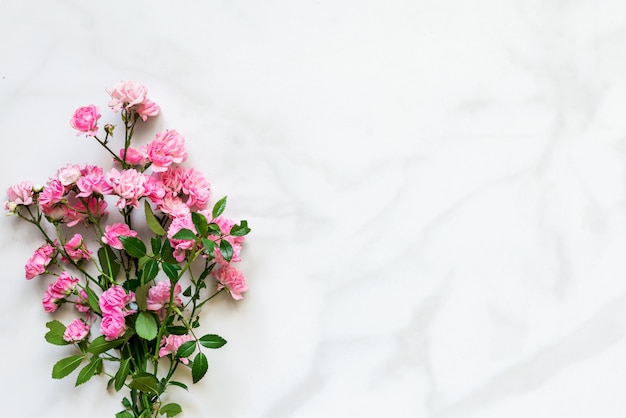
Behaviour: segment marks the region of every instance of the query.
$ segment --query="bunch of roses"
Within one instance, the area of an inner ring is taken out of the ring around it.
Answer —
[[[47,288],[42,300],[46,312],[54,312],[65,303],[71,303],[81,315],[66,326],[57,321],[51,321],[46,339],[54,344],[74,344],[82,354],[60,361],[53,370],[53,377],[64,377],[86,359],[90,362],[79,374],[77,385],[102,372],[102,359],[120,363],[115,377],[115,390],[127,385],[131,390],[131,400],[124,398],[125,410],[119,413],[120,417],[152,416],[153,410],[172,417],[180,411],[177,403],[161,406],[161,397],[179,363],[190,366],[194,383],[206,373],[206,359],[200,351],[192,362],[189,358],[197,347],[219,348],[226,341],[212,333],[197,339],[193,330],[199,326],[198,310],[216,294],[226,291],[236,300],[248,289],[245,277],[233,264],[239,261],[245,235],[250,231],[246,221],[237,222],[222,216],[227,198],[222,198],[210,208],[211,185],[199,170],[182,166],[187,157],[184,137],[175,130],[160,131],[147,145],[135,146],[132,142],[135,124],[159,114],[160,107],[147,97],[147,89],[137,82],[121,81],[107,91],[110,96],[109,107],[115,112],[120,112],[125,131],[123,144],[117,152],[110,148],[115,126],[108,124],[99,129],[100,109],[94,105],[78,108],[69,122],[78,133],[96,140],[113,158],[113,166],[107,171],[101,167],[87,164],[68,164],[62,167],[42,187],[26,181],[8,188],[5,210],[38,227],[45,240],[28,260],[25,267],[26,279],[47,275],[57,277]],[[142,238],[131,214],[143,199],[146,224],[154,236]],[[70,230],[78,225],[93,235],[98,246],[97,256],[87,247],[85,235]],[[158,376],[158,358],[169,357],[171,364],[164,379]],[[209,296],[203,294],[210,276],[216,280],[215,293]],[[120,218],[107,223],[109,202],[113,203]],[[100,336],[89,342],[93,326],[98,319]],[[184,292],[180,280],[186,274],[190,284]],[[99,274],[95,275],[85,265],[93,261]],[[190,267],[198,263],[202,267],[199,275]],[[158,343],[138,345],[136,339]],[[68,271],[75,271],[84,278],[84,282]],[[117,356],[110,353],[113,348],[119,352]],[[138,347],[150,347],[138,353]],[[146,365],[152,362],[152,373]],[[159,277],[161,270],[167,278]],[[150,252],[145,242],[150,242]]]

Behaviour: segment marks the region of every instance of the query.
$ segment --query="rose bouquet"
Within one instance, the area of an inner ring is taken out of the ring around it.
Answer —
[[[121,81],[108,90],[110,109],[120,115],[124,130],[117,154],[112,147],[118,131],[114,125],[99,126],[100,112],[96,105],[78,108],[69,122],[78,133],[98,143],[113,158],[109,170],[95,165],[66,164],[41,187],[27,182],[8,187],[5,207],[8,212],[33,225],[42,234],[43,241],[26,263],[25,276],[29,280],[39,276],[49,277],[50,282],[42,298],[43,309],[51,314],[62,308],[75,318],[65,324],[58,320],[48,321],[45,339],[53,345],[73,345],[75,353],[58,361],[52,368],[52,378],[61,379],[78,370],[75,385],[83,384],[96,375],[106,375],[108,388],[128,391],[122,400],[123,410],[114,416],[121,418],[174,417],[183,410],[179,404],[165,401],[165,391],[173,385],[187,389],[180,371],[186,367],[194,384],[207,373],[208,363],[204,350],[222,347],[227,342],[217,334],[198,335],[201,308],[218,294],[226,293],[238,300],[248,288],[244,276],[233,264],[239,261],[245,235],[251,230],[244,219],[238,223],[223,216],[226,196],[210,207],[210,184],[200,171],[182,166],[187,157],[184,137],[174,129],[160,132],[146,145],[137,146],[134,139],[135,125],[159,114],[160,107],[148,98],[146,87],[134,82]]]

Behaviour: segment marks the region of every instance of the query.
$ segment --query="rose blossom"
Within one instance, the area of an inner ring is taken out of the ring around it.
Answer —
[[[141,118],[145,122],[149,116],[150,117],[158,115],[160,108],[157,104],[146,98],[143,103],[140,104],[137,108],[137,113]]]
[[[157,311],[161,309],[170,302],[170,296],[171,282],[167,279],[166,281],[160,282],[150,288],[148,292],[146,310]],[[180,283],[176,283],[174,287],[174,292],[173,299],[174,305],[179,306],[182,304],[182,300],[178,296],[182,290]]]
[[[60,182],[64,186],[68,186],[75,183],[82,175],[80,166],[75,164],[69,164],[57,170],[56,177]]]
[[[244,275],[237,269],[229,265],[224,265],[218,270],[214,274],[219,283],[217,290],[220,290],[225,287],[230,293],[234,300],[238,300],[243,299],[242,293],[248,290],[248,287]]]
[[[168,214],[171,218],[182,217],[186,217],[190,215],[190,211],[189,206],[178,197],[172,197],[171,195],[167,195],[163,200],[159,208],[162,212]]]
[[[74,113],[70,122],[71,126],[78,131],[77,136],[84,134],[88,136],[94,136],[98,133],[97,123],[101,116],[98,106],[90,105],[89,106],[78,108]]]
[[[41,246],[36,250],[31,258],[27,262],[25,266],[25,271],[26,279],[30,280],[38,275],[45,273],[46,268],[52,260],[56,255],[56,248],[48,243]]]
[[[233,250],[233,254],[231,258],[230,262],[236,262],[240,261],[240,255],[242,244],[245,239],[245,236],[232,236],[228,235],[235,223],[232,219],[220,216],[210,221],[210,223],[214,223],[219,226],[222,234],[227,235],[223,238],[220,238],[216,235],[209,235],[208,238],[214,241],[219,245],[221,239],[224,239],[230,243]],[[230,264],[222,256],[221,252],[216,251],[214,256],[217,263],[222,264]],[[200,212],[206,215],[209,215],[209,213]]]
[[[78,312],[83,313],[89,313],[91,309],[88,303],[88,295],[85,290],[81,289],[78,293],[75,301],[74,306]]]
[[[123,107],[128,110],[133,106],[142,104],[146,100],[147,88],[139,83],[125,80],[122,80],[115,84],[114,88],[107,88],[107,93],[112,97],[108,104],[108,106],[114,111],[118,111]]]
[[[7,190],[8,201],[7,199],[4,206],[6,210],[10,212],[14,212],[18,205],[31,205],[33,202],[34,192],[32,183],[25,181],[16,185],[10,186]]]
[[[55,282],[51,283],[45,292],[42,301],[45,312],[55,312],[58,306],[64,302],[66,297],[72,293],[76,285],[79,281],[79,279],[71,276],[67,272],[63,272],[57,279]]]
[[[169,354],[176,353],[182,344],[193,339],[190,335],[186,334],[187,335],[175,335],[163,336],[161,342],[161,346],[158,353],[159,357],[163,357]],[[180,358],[180,361],[184,364],[188,364],[188,358]]]
[[[162,204],[162,199],[166,196],[167,192],[166,188],[159,178],[151,175],[145,175],[145,192],[144,196],[148,198],[153,203],[157,205]]]
[[[147,162],[147,158],[141,149],[131,148],[133,147],[128,147],[127,149],[121,148],[119,154],[119,158],[123,161],[132,165],[143,165]]]
[[[127,310],[126,305],[134,300],[134,294],[132,291],[130,294],[126,293],[125,289],[117,284],[102,293],[99,300],[99,306],[103,314],[110,315],[118,315],[125,316],[135,311]]]
[[[141,173],[134,169],[130,169],[122,170],[121,172],[114,168],[109,173],[106,178],[107,181],[112,188],[114,194],[120,197],[116,205],[119,209],[123,209],[127,205],[139,207],[138,199],[144,196],[145,192],[145,176]]]
[[[189,240],[173,239],[172,237],[182,229],[188,229],[195,233],[197,233],[190,214],[187,216],[174,217],[167,231],[167,235],[174,250],[173,255],[178,262],[182,262],[184,260],[186,251],[193,248],[195,241]]]
[[[82,236],[77,233],[63,246],[68,256],[75,262],[82,260],[82,259],[89,260],[92,254],[92,252],[85,247]]]
[[[125,319],[124,316],[118,313],[114,313],[112,314],[103,314],[100,326],[100,333],[104,336],[106,341],[111,341],[116,339],[122,336],[126,329]]]
[[[104,243],[107,244],[113,248],[121,250],[123,249],[123,245],[119,239],[120,236],[138,237],[138,233],[130,228],[127,224],[123,223],[116,223],[114,224],[105,226],[105,234],[101,238]]]
[[[51,209],[53,205],[61,202],[65,194],[65,188],[62,184],[60,180],[54,178],[49,180],[42,191],[39,196],[39,203],[44,211],[47,209]]]
[[[81,319],[74,319],[67,327],[63,335],[64,340],[70,343],[76,343],[81,341],[85,339],[89,333],[91,327]]]
[[[156,138],[146,146],[146,152],[148,160],[152,163],[152,171],[156,173],[166,171],[169,166],[174,163],[181,163],[187,158],[187,154],[185,146],[185,141],[183,136],[175,130],[166,130],[165,132],[157,133]]]
[[[192,169],[186,170],[182,186],[182,190],[188,197],[186,203],[190,207],[194,207],[199,210],[204,209],[208,203],[210,196],[210,184],[201,172],[195,169],[191,168]]]

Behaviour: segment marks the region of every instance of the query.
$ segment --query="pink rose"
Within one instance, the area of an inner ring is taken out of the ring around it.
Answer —
[[[168,170],[158,173],[159,177],[163,184],[171,191],[173,195],[178,195],[182,191],[183,183],[184,179],[186,175],[186,168],[179,166],[171,166],[166,169]]]
[[[25,267],[26,279],[30,280],[38,275],[45,273],[47,267],[52,260],[56,255],[56,248],[48,243],[41,246],[36,250],[31,258],[27,262]]]
[[[83,313],[89,313],[91,309],[88,303],[88,296],[86,292],[86,291],[81,289],[78,293],[75,301],[74,306],[78,312]]]
[[[186,170],[182,186],[182,190],[188,197],[186,203],[190,208],[201,210],[207,206],[210,196],[210,184],[201,172],[192,168],[187,170]]]
[[[125,289],[119,285],[115,285],[103,292],[99,299],[99,306],[103,314],[112,315],[118,315],[125,316],[135,311],[128,310],[125,306],[134,300],[134,294],[131,292],[130,294],[126,293]]]
[[[130,169],[122,170],[121,172],[114,168],[109,173],[106,178],[107,181],[112,188],[112,193],[120,198],[116,204],[119,209],[123,209],[126,205],[137,207],[139,207],[138,199],[144,196],[146,190],[145,187],[146,178],[143,174],[134,169]]]
[[[174,163],[180,163],[186,160],[187,156],[184,137],[175,130],[169,130],[157,134],[155,139],[146,145],[146,152],[148,159],[152,164],[152,169],[154,173],[166,171],[169,166]]]
[[[103,312],[102,320],[100,326],[100,333],[104,336],[106,341],[111,341],[116,339],[122,336],[126,329],[125,319],[124,316],[118,313],[104,314]]]
[[[121,147],[119,154],[119,158],[129,164],[134,165],[143,165],[147,162],[147,158],[141,149],[131,148],[133,147],[128,147],[125,153],[125,149]]]
[[[148,117],[152,117],[158,115],[160,108],[157,104],[146,98],[143,103],[140,104],[137,108],[137,113],[145,123]]]
[[[76,343],[81,341],[85,339],[89,333],[91,327],[81,319],[74,319],[67,327],[63,335],[64,340],[70,343]]]
[[[94,136],[98,133],[97,123],[101,116],[98,107],[94,105],[90,105],[88,106],[79,108],[74,113],[70,122],[71,126],[78,131],[77,136],[84,134],[88,136]]]
[[[168,214],[172,218],[183,217],[189,217],[191,212],[188,205],[178,197],[172,197],[171,195],[167,195],[163,200],[159,208],[163,213]]]
[[[157,311],[163,308],[170,300],[171,281],[167,280],[166,281],[160,282],[150,288],[148,292],[146,310]],[[178,296],[182,290],[180,283],[176,283],[174,287],[174,292],[173,299],[174,305],[179,306],[183,303],[179,296]]]
[[[115,84],[114,88],[108,88],[107,93],[112,97],[108,104],[111,109],[115,111],[119,111],[123,107],[128,110],[133,106],[142,104],[146,100],[147,88],[139,83],[125,80],[122,80]]]
[[[66,297],[72,294],[79,280],[80,279],[70,276],[68,272],[63,272],[57,279],[55,282],[51,283],[45,292],[42,301],[45,312],[52,312],[56,311],[57,307],[65,301]]]
[[[234,300],[238,300],[243,299],[242,293],[248,290],[248,287],[244,275],[235,268],[229,265],[225,265],[218,269],[214,274],[219,283],[217,290],[220,290],[225,287],[230,293]]]
[[[187,216],[174,217],[167,231],[167,235],[170,241],[172,248],[174,248],[173,256],[178,262],[182,262],[185,258],[186,252],[194,247],[196,241],[190,240],[173,239],[172,237],[182,229],[188,229],[195,233],[197,232],[194,225],[190,214]]]
[[[124,223],[116,223],[114,224],[105,226],[105,234],[101,238],[104,243],[114,248],[121,250],[124,248],[119,238],[121,236],[139,237],[136,231],[130,229],[128,225]]]
[[[161,204],[162,200],[166,195],[167,191],[161,180],[154,176],[146,175],[145,188],[145,195],[143,195],[152,201],[150,202],[157,204],[157,205]]]
[[[39,204],[44,210],[53,208],[52,206],[62,201],[65,194],[65,188],[62,184],[60,180],[56,179],[50,179],[47,183],[42,191],[39,196]]]
[[[7,193],[8,199],[4,206],[6,210],[10,212],[14,212],[18,205],[23,205],[27,206],[32,204],[34,195],[32,183],[25,181],[12,186],[7,189]]]
[[[57,171],[56,177],[60,182],[64,186],[68,186],[73,184],[77,182],[77,181],[82,175],[80,166],[75,164],[68,164]]]
[[[230,243],[233,250],[233,254],[230,262],[237,262],[241,260],[239,256],[241,251],[242,244],[245,239],[245,236],[235,236],[235,237],[228,235],[235,224],[233,220],[220,216],[209,222],[219,225],[221,232],[227,237],[221,238],[215,235],[209,235],[208,239],[214,240],[219,245],[221,239],[224,239]],[[216,251],[214,256],[217,263],[222,264],[230,264],[223,257],[219,251]]]
[[[175,335],[163,336],[161,342],[161,346],[158,353],[159,357],[163,357],[169,354],[176,353],[180,346],[184,343],[193,339],[190,335]],[[181,362],[188,365],[188,358],[180,358]]]
[[[89,260],[92,254],[92,252],[85,247],[82,236],[79,234],[75,234],[70,240],[66,242],[64,248],[68,256],[75,262],[82,260],[82,259]]]

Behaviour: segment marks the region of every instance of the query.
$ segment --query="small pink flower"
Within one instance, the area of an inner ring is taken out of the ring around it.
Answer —
[[[123,245],[119,239],[120,236],[138,237],[138,233],[134,230],[130,229],[128,225],[124,223],[114,223],[116,224],[106,225],[105,228],[105,234],[101,238],[104,243],[107,244],[113,248],[121,250],[123,249]]]
[[[108,104],[111,109],[118,112],[123,106],[127,110],[134,106],[143,104],[142,103],[146,100],[147,88],[139,83],[125,80],[122,80],[115,84],[114,88],[108,88],[107,93],[112,97]]]
[[[77,182],[77,181],[82,175],[80,166],[75,164],[69,164],[57,170],[56,177],[60,182],[64,186],[68,186],[73,184]]]
[[[122,286],[115,285],[103,292],[99,299],[99,306],[103,314],[110,315],[118,315],[125,316],[133,312],[133,311],[127,309],[125,306],[134,300],[134,293],[128,294]]]
[[[161,342],[161,346],[158,353],[159,357],[163,357],[169,354],[176,353],[182,344],[193,339],[190,335],[168,335],[167,337],[163,336]],[[180,358],[181,362],[188,365],[188,358]]]
[[[12,186],[7,189],[7,193],[8,199],[4,206],[6,210],[10,212],[14,212],[18,205],[23,205],[27,206],[32,204],[34,195],[33,186],[31,182],[25,181]]]
[[[86,291],[81,289],[78,293],[74,304],[75,307],[78,312],[88,314],[91,310],[91,309],[88,303],[88,296],[86,292]]]
[[[171,282],[167,279],[166,281],[160,282],[150,288],[148,292],[146,310],[158,311],[170,302],[170,296]],[[176,283],[174,287],[174,292],[173,299],[174,305],[179,306],[183,303],[179,296],[182,290],[180,283]]]
[[[145,178],[145,195],[151,202],[157,205],[161,204],[163,198],[167,195],[167,191],[161,180],[154,176],[146,175]]]
[[[207,206],[210,196],[210,184],[201,172],[192,168],[187,170],[186,170],[182,186],[182,190],[188,197],[186,203],[190,208],[201,210]]]
[[[65,193],[65,188],[59,179],[50,179],[47,183],[42,191],[39,196],[39,203],[43,210],[51,209],[53,205],[59,203],[63,200]]]
[[[85,247],[82,236],[77,233],[63,246],[68,256],[75,262],[85,259],[85,260],[89,260],[91,258],[92,252]]]
[[[63,335],[64,340],[70,343],[76,343],[81,341],[86,338],[90,331],[90,326],[81,319],[74,319],[67,327]]]
[[[217,290],[220,290],[225,287],[230,293],[234,300],[238,300],[243,299],[242,293],[248,290],[248,287],[244,275],[237,269],[229,265],[224,265],[218,270],[214,274],[219,283]]]
[[[94,195],[106,195],[112,192],[111,186],[106,182],[103,171],[100,167],[94,166],[86,166],[81,170],[82,176],[76,181],[76,185],[80,192],[75,196],[80,197],[88,197]]]
[[[137,108],[137,113],[141,118],[144,122],[148,119],[146,118],[155,116],[159,114],[160,108],[157,104],[146,98],[143,103],[140,104]]]
[[[146,145],[146,152],[148,159],[152,164],[152,169],[154,173],[166,171],[169,166],[174,163],[180,163],[186,160],[187,156],[184,137],[175,130],[169,130],[157,134],[155,139]]]
[[[42,301],[45,312],[53,312],[65,301],[66,297],[72,294],[79,280],[80,279],[70,276],[68,272],[63,272],[57,279],[55,282],[51,283],[45,292]]]
[[[194,247],[195,243],[193,240],[187,240],[173,239],[172,237],[182,229],[188,229],[195,233],[197,232],[194,225],[190,214],[187,216],[174,217],[167,231],[167,235],[170,241],[172,248],[174,248],[173,256],[178,262],[182,262],[185,258],[186,252]]]
[[[97,123],[101,116],[98,107],[94,105],[90,105],[88,106],[79,108],[74,113],[70,122],[71,126],[78,131],[77,136],[84,134],[88,136],[95,136],[98,131]]]
[[[113,167],[106,178],[106,179],[112,189],[112,193],[120,198],[119,199],[116,205],[120,210],[127,206],[139,207],[138,199],[144,196],[146,191],[145,186],[146,179],[143,174],[134,169],[130,169],[122,170],[121,172],[114,168]]]
[[[103,314],[102,319],[100,326],[100,333],[104,336],[106,341],[111,341],[120,338],[124,333],[126,329],[125,319],[123,315],[118,313]]]
[[[163,200],[159,208],[162,212],[168,214],[172,218],[183,217],[189,217],[191,212],[188,205],[178,197],[172,197],[171,195],[167,195]]]
[[[173,195],[178,195],[182,191],[183,183],[184,179],[186,175],[186,171],[184,167],[178,166],[170,166],[165,171],[158,173],[161,180],[165,187],[169,189]]]
[[[144,165],[148,161],[145,155],[141,150],[142,149],[138,149],[131,147],[126,148],[128,149],[121,148],[119,154],[119,158],[129,164],[134,165]]]
[[[34,253],[32,257],[28,260],[25,266],[26,279],[30,280],[38,275],[45,273],[47,267],[52,260],[56,255],[56,250],[53,246],[47,243],[38,248]]]

